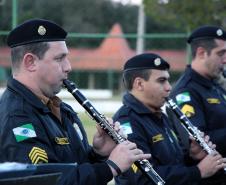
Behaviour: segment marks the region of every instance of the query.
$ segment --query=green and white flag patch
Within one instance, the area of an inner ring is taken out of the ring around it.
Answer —
[[[190,95],[189,92],[184,92],[182,93],[177,95],[176,98],[177,104],[179,104],[179,105],[183,103],[191,101]]]
[[[122,129],[122,132],[127,135],[133,133],[132,130],[130,123],[131,122],[125,122],[127,123],[122,123],[124,124],[120,125],[120,129]]]
[[[14,128],[13,131],[15,137],[17,142],[19,142],[27,139],[36,137],[36,133],[32,124],[30,123],[28,123],[19,127]]]

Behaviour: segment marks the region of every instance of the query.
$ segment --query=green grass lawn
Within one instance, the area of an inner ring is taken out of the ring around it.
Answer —
[[[88,114],[89,113],[78,113],[78,115],[82,122],[87,134],[88,139],[90,144],[92,145],[93,134],[94,135],[96,131],[96,122],[93,120],[92,119]],[[109,185],[114,185],[114,180],[112,180],[112,181],[107,184]],[[104,116],[108,117],[110,117],[113,115],[111,114],[108,114]]]

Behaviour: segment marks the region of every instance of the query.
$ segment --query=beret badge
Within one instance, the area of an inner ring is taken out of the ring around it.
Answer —
[[[223,35],[223,31],[220,29],[219,28],[216,32],[217,35],[219,36]]]
[[[159,66],[161,63],[161,59],[160,58],[156,58],[154,61],[155,66]]]
[[[46,28],[45,27],[41,25],[40,27],[39,25],[38,31],[39,35],[45,35],[46,33]]]

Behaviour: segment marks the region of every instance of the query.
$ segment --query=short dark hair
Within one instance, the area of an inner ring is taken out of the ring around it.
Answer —
[[[12,67],[14,69],[18,68],[25,54],[30,52],[31,53],[35,55],[40,59],[41,59],[45,56],[44,55],[49,48],[49,43],[47,42],[37,42],[39,43],[35,43],[24,45],[18,46],[11,49],[11,53]]]
[[[142,69],[144,70],[138,69],[133,69],[135,70],[124,71],[123,74],[123,82],[126,89],[127,90],[129,91],[132,90],[134,80],[138,77],[142,78],[146,81],[148,81],[150,77],[151,73],[152,70],[150,69]]]
[[[193,59],[196,55],[197,49],[198,47],[202,47],[207,51],[208,55],[211,53],[212,49],[214,49],[217,45],[214,38],[204,38],[206,39],[201,39],[192,41],[191,44],[191,52]]]

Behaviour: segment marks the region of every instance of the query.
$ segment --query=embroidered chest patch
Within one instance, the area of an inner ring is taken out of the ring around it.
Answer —
[[[152,137],[152,142],[154,143],[164,140],[164,138],[162,134],[158,134]]]
[[[58,137],[55,137],[55,142],[60,145],[65,145],[69,144],[69,139],[66,137],[62,138]]]
[[[221,103],[219,99],[215,98],[207,98],[207,102],[210,104],[220,104]]]

